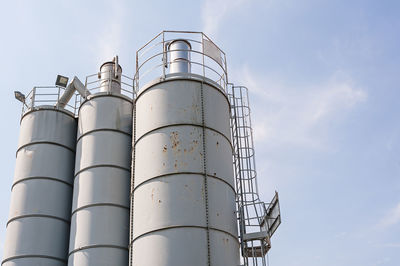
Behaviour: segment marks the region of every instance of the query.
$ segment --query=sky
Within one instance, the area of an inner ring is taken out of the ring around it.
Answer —
[[[0,17],[1,51],[2,61],[0,65],[2,86],[0,96],[4,100],[0,107],[3,114],[0,155],[3,172],[0,184],[0,253],[3,253],[5,233],[18,137],[21,106],[14,98],[13,91],[17,89],[27,94],[34,85],[54,85],[56,75],[77,76],[82,80],[88,75],[96,73],[101,64],[118,54],[125,75],[133,76],[135,69],[135,51],[162,30],[185,30],[204,31],[227,55],[229,81],[249,88],[255,139],[259,192],[265,202],[271,199],[275,190],[280,193],[282,224],[273,237],[269,258],[271,266],[399,266],[400,260],[400,124],[396,114],[400,114],[400,1],[350,0],[237,0],[171,1],[26,1],[2,1],[2,13]]]

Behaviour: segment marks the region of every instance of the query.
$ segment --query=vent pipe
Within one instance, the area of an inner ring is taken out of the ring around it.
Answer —
[[[189,42],[189,41],[182,39],[177,39],[175,40],[174,40],[168,44],[168,49],[170,56],[170,74],[175,73],[190,73],[191,71],[191,65],[190,56],[191,46]]]
[[[100,92],[115,93],[121,94],[121,82],[122,68],[118,63],[118,56],[114,56],[113,61],[106,62],[100,67],[100,71],[98,75],[98,76],[100,80]]]
[[[75,76],[72,81],[67,87],[65,91],[58,101],[57,102],[56,107],[61,108],[65,108],[65,107],[68,103],[76,91],[84,98],[91,94],[90,92],[76,76]]]

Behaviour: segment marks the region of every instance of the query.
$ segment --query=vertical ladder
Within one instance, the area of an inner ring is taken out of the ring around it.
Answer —
[[[271,237],[281,223],[279,201],[278,193],[276,191],[274,197],[270,203],[262,202],[259,198],[257,183],[257,175],[255,161],[255,154],[249,104],[248,91],[246,87],[228,84],[228,96],[231,106],[231,130],[234,150],[233,155],[233,160],[236,189],[237,216],[239,227],[239,237],[241,248],[242,262],[244,266],[266,266],[267,262],[265,257],[271,246]]]

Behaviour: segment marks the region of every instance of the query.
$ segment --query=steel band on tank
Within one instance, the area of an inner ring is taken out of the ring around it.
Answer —
[[[14,217],[10,219],[9,219],[6,225],[7,226],[12,222],[20,219],[29,218],[48,218],[58,220],[63,222],[69,225],[70,223],[70,221],[59,217],[57,216],[48,215],[42,214],[29,214],[25,215],[22,215]]]
[[[187,123],[180,123],[176,124],[170,124],[158,127],[144,133],[136,140],[135,139],[134,147],[136,147],[136,144],[141,140],[148,135],[161,129],[172,127],[187,126],[191,126],[200,128],[204,128],[219,134],[226,139],[231,147],[231,148],[233,152],[233,147],[230,139],[221,132],[213,128],[199,124]]]
[[[131,104],[132,104],[132,99],[131,99],[128,97],[121,94],[117,94],[101,93],[102,92],[90,95],[90,97],[86,98],[79,107],[78,113],[80,113],[82,107],[87,103],[96,98],[107,97],[112,97],[116,98],[121,99]]]
[[[35,141],[37,142],[33,142],[27,143],[23,145],[18,148],[16,154],[24,148],[25,148],[32,145],[37,145],[42,144],[53,145],[57,146],[62,147],[72,152],[73,153],[75,153],[75,150],[63,144],[57,143],[58,142],[44,141]]]
[[[74,254],[75,253],[79,252],[83,250],[98,248],[110,248],[121,249],[125,251],[128,251],[128,247],[121,246],[115,245],[107,245],[98,244],[94,245],[88,245],[80,247],[69,252],[68,257]]]
[[[83,210],[94,207],[108,206],[109,207],[115,207],[124,209],[129,210],[129,207],[120,204],[110,203],[93,203],[95,204],[90,204],[84,205],[80,207],[79,207],[72,211],[71,216],[72,216],[78,212],[82,210]]]
[[[230,103],[228,98],[226,94],[222,89],[223,88],[218,88],[219,86],[212,83],[203,78],[199,77],[201,80],[193,78],[192,76],[189,76],[185,77],[176,77],[169,79],[164,80],[160,82],[155,83],[139,91],[135,99],[134,98],[135,103],[137,102],[139,98],[149,90],[155,86],[161,83],[165,83],[177,81],[193,81],[199,83],[203,83],[208,85],[223,95],[226,100],[229,107],[230,107]]]
[[[42,258],[54,260],[60,261],[64,263],[67,263],[67,260],[57,257],[50,256],[44,255],[17,255],[19,256],[14,256],[4,259],[1,264],[2,266],[5,263],[10,261],[13,260],[28,258]]]
[[[238,244],[239,242],[237,236],[235,236],[229,232],[217,228],[211,227],[202,226],[194,225],[177,225],[175,226],[167,226],[162,228],[151,230],[147,232],[141,234],[137,236],[131,241],[130,245],[131,245],[137,240],[140,238],[153,233],[162,231],[167,230],[175,229],[190,228],[195,228],[205,230],[211,230],[219,232],[226,234],[230,236],[237,241]]]
[[[14,182],[11,188],[11,190],[18,184],[25,181],[36,180],[48,180],[56,182],[59,182],[68,186],[72,188],[73,186],[73,184],[57,178],[51,177],[42,177],[36,176],[34,177],[28,177],[20,179]]]
[[[204,172],[179,172],[175,173],[169,173],[163,174],[149,178],[142,182],[136,185],[131,192],[133,196],[133,194],[136,190],[137,189],[149,182],[157,179],[166,177],[170,176],[181,175],[196,175],[203,176],[205,175]],[[235,194],[236,194],[236,191],[234,187],[225,180],[217,176],[207,174],[207,177],[213,178],[224,183],[230,187]]]
[[[75,179],[79,176],[78,175],[85,171],[95,168],[108,167],[115,168],[127,171],[130,173],[130,169],[128,168],[116,165],[106,164],[98,164],[94,165],[83,168],[77,172],[76,173],[74,176],[74,180]]]
[[[100,128],[98,129],[90,130],[82,134],[77,138],[77,142],[78,142],[84,137],[93,133],[100,132],[104,132],[104,131],[108,132],[112,132],[119,133],[125,135],[129,137],[132,137],[132,134],[126,132],[121,130],[116,129],[104,128]]]

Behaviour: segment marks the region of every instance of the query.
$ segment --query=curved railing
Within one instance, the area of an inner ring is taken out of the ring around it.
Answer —
[[[133,98],[133,85],[134,79],[125,75],[121,74],[121,79],[119,82],[117,79],[113,79],[111,78],[113,71],[111,70],[107,71],[105,71],[90,75],[86,77],[85,82],[85,86],[91,93],[92,94],[100,92],[101,87],[104,87],[100,84],[108,82],[107,83],[110,87],[112,83],[112,81],[117,81],[121,86],[121,94],[122,94],[129,97],[129,98]],[[108,72],[108,75],[102,75],[102,74],[106,73]],[[108,78],[101,78],[101,76],[105,76]]]
[[[231,127],[233,143],[235,148],[234,159],[235,170],[236,182],[236,187],[238,194],[238,200],[244,205],[260,202],[257,182],[257,177],[255,157],[255,152],[253,138],[253,132],[250,113],[250,107],[248,93],[248,88],[241,86],[233,86],[231,83],[227,90],[231,105],[231,115],[232,113]]]
[[[59,108],[56,105],[58,101],[65,91],[65,87],[55,86],[36,86],[25,96],[25,100],[23,103],[22,111],[22,115],[29,111],[34,109],[35,107],[44,106],[54,106],[54,108]],[[69,111],[75,115],[78,107],[78,95],[74,95],[74,96],[66,105],[63,109]]]
[[[100,72],[86,76],[84,86],[91,94],[95,94],[100,92],[102,87],[103,87],[102,83],[106,83],[108,86],[112,86],[112,81],[117,81],[121,86],[121,94],[133,99],[134,93],[133,85],[134,79],[125,75],[121,74],[121,80],[119,81],[110,77],[112,77],[112,70]],[[81,95],[77,94],[77,101],[76,106],[78,110],[80,106],[84,100]],[[107,78],[101,78],[101,76],[105,76]],[[108,75],[101,75],[107,73],[108,71]]]
[[[158,78],[167,78],[169,74],[169,69],[172,63],[170,59],[173,52],[185,51],[189,51],[189,59],[186,61],[191,65],[191,69],[190,73],[186,73],[188,77],[198,75],[206,78],[216,83],[226,92],[227,85],[228,81],[227,74],[226,56],[224,52],[215,45],[213,41],[202,32],[176,31],[163,31],[153,38],[136,52],[136,73],[134,78],[135,82],[135,90],[136,92],[146,84]],[[167,48],[168,44],[177,39],[189,42],[191,46],[191,50],[185,50],[175,49],[171,50]]]
[[[58,101],[65,92],[66,88],[59,86],[35,86],[25,97],[25,101],[23,102],[22,115],[36,107],[43,106],[52,106],[56,109],[61,109],[66,110],[77,116],[79,108],[84,100],[82,96],[78,93],[76,91],[70,101],[62,108],[57,106]],[[87,76],[85,80],[85,88],[92,94],[98,93],[105,83],[111,86],[113,81],[111,73],[108,75],[103,75],[108,78],[101,78],[102,73],[98,73]],[[134,83],[134,79],[121,74],[121,80],[119,82],[121,86],[121,94],[133,99],[134,93],[133,85]]]
[[[257,176],[255,160],[255,152],[253,138],[253,132],[251,120],[251,113],[249,101],[248,90],[246,87],[229,84],[228,89],[228,96],[231,106],[231,127],[233,146],[234,148],[233,157],[237,196],[237,216],[239,224],[239,239],[241,244],[242,258],[242,262],[244,266],[264,266],[268,264],[266,255],[271,247],[270,239],[281,223],[279,201],[277,191],[271,202],[267,203],[260,200],[257,184]]]

